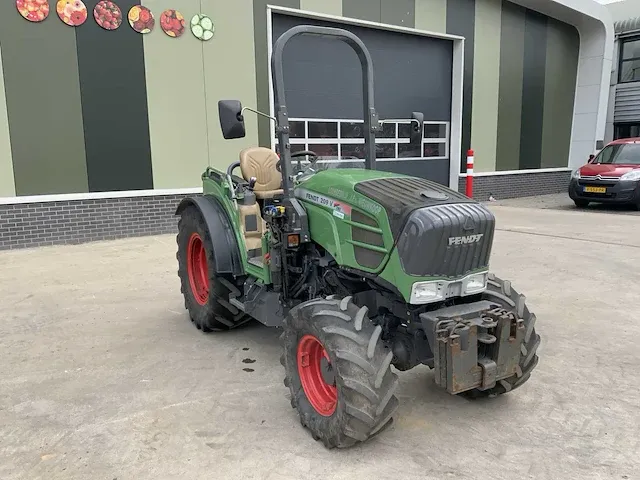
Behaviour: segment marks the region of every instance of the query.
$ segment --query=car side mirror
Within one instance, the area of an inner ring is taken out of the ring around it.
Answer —
[[[588,163],[591,163],[595,157],[595,155],[594,154],[590,154],[589,156]]]
[[[242,105],[240,101],[236,100],[220,100],[218,103],[219,119],[222,132],[224,138],[229,139],[244,138],[246,133],[243,115],[242,114]]]
[[[411,120],[412,119],[410,132],[410,144],[421,144],[423,136],[424,124],[424,114],[421,112],[412,112]]]

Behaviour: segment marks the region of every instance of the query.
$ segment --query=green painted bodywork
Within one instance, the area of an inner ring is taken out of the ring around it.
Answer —
[[[310,232],[313,241],[324,248],[341,265],[374,274],[397,288],[405,301],[409,301],[413,282],[441,279],[446,277],[419,277],[406,274],[402,268],[397,251],[393,248],[394,240],[386,210],[378,203],[355,191],[355,185],[359,182],[381,178],[406,177],[405,175],[373,170],[355,169],[328,169],[302,178],[295,183],[294,194],[303,205],[307,212]],[[239,225],[239,215],[234,201],[231,197],[229,185],[226,175],[221,172],[215,171],[218,180],[210,179],[206,172],[203,176],[204,193],[218,197],[229,214],[238,240],[246,273],[257,277],[266,283],[270,283],[269,268],[261,268],[247,262],[246,250]],[[368,268],[358,263],[354,249],[357,246],[383,254],[383,259],[376,268]],[[382,235],[384,247],[355,241],[352,237],[352,226]],[[353,211],[364,214],[377,222],[378,227],[353,221]],[[263,251],[266,252],[266,243],[263,241]]]

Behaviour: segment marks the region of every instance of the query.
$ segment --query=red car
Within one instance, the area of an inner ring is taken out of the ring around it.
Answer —
[[[586,164],[573,171],[569,186],[569,195],[578,208],[586,208],[590,202],[630,204],[640,210],[640,138],[629,138],[616,140],[608,144]]]

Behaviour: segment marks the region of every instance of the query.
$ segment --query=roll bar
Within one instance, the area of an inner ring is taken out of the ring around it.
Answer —
[[[300,25],[292,28],[281,35],[275,43],[271,61],[276,121],[276,130],[280,147],[281,167],[283,179],[283,190],[287,197],[292,189],[291,175],[291,156],[289,140],[289,118],[285,100],[285,89],[282,57],[285,46],[292,38],[301,35],[312,35],[325,37],[343,41],[349,45],[358,56],[362,67],[363,95],[364,99],[363,109],[365,150],[365,168],[372,170],[376,169],[375,135],[381,128],[378,116],[374,107],[374,92],[373,65],[370,53],[364,43],[354,34],[346,30],[337,28],[306,25]]]

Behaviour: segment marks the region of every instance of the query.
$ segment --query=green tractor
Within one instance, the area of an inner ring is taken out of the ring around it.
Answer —
[[[209,167],[202,175],[204,195],[187,197],[178,205],[179,225],[177,256],[182,293],[193,324],[204,332],[230,330],[254,319],[267,326],[282,328],[284,381],[303,426],[328,448],[348,447],[371,438],[390,424],[399,404],[394,393],[399,383],[395,370],[404,371],[422,364],[434,369],[435,383],[451,394],[472,398],[497,396],[525,384],[539,360],[536,354],[540,339],[534,328],[535,318],[525,304],[525,297],[488,271],[496,219],[484,205],[439,184],[419,178],[376,170],[376,135],[382,126],[374,107],[373,68],[369,51],[357,36],[342,29],[301,25],[288,30],[275,43],[272,61],[278,154],[269,148],[252,147],[241,150],[239,159],[224,172]],[[282,65],[283,49],[289,40],[298,35],[320,35],[345,41],[357,52],[363,69],[365,168],[343,168],[343,162],[322,162],[313,151],[291,152]],[[245,137],[244,110],[267,115],[245,107],[238,100],[222,100],[218,103],[221,128],[225,139]],[[424,126],[422,113],[411,114],[411,142],[421,142]]]

